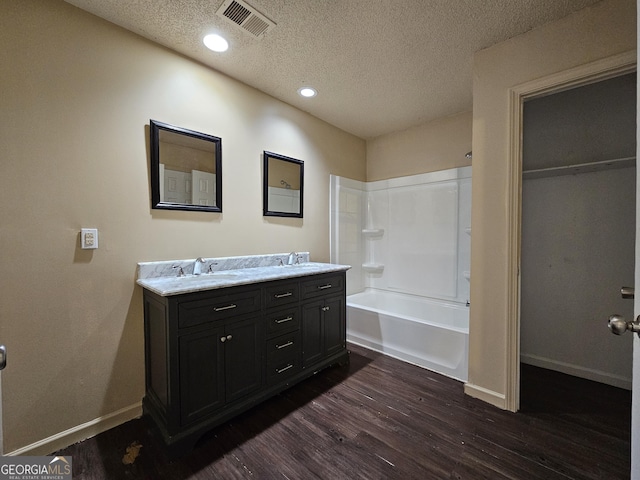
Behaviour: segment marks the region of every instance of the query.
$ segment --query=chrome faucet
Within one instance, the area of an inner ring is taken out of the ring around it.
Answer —
[[[295,252],[291,252],[288,257],[288,261],[287,264],[290,265],[299,264],[299,257],[297,253]]]
[[[195,261],[193,270],[193,274],[196,275],[200,275],[202,272],[202,266],[205,262],[205,259],[202,257],[198,257]]]
[[[177,277],[183,277],[185,276],[184,271],[182,267],[178,265],[172,266],[173,269],[177,269],[178,271]]]

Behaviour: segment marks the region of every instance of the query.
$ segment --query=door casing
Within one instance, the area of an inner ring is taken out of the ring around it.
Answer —
[[[522,200],[522,151],[523,105],[525,100],[554,93],[630,73],[636,70],[637,62],[637,54],[634,50],[574,68],[513,87],[509,91],[509,133],[508,212],[508,229],[509,235],[507,253],[508,275],[507,308],[507,346],[505,406],[510,411],[518,411],[520,406],[520,280]]]

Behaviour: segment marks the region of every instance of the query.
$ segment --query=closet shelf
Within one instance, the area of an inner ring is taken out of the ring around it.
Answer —
[[[625,157],[616,159],[586,163],[563,166],[543,168],[539,169],[525,170],[522,173],[524,179],[531,179],[565,175],[574,175],[584,173],[595,172],[620,168],[634,167],[636,162],[636,157]]]

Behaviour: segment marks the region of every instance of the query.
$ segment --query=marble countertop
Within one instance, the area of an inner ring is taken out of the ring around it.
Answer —
[[[299,263],[301,264],[278,266],[262,266],[215,271],[211,273],[205,273],[198,275],[188,274],[179,278],[174,271],[172,276],[164,276],[148,278],[137,278],[137,284],[161,296],[169,296],[255,283],[324,273],[345,271],[352,267],[345,265],[311,262]]]

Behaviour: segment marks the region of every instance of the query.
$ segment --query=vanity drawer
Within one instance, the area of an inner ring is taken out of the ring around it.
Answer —
[[[312,298],[319,296],[325,296],[343,292],[345,288],[345,276],[343,272],[339,274],[318,275],[301,282],[301,293],[303,299]]]
[[[222,293],[222,290],[209,298],[205,298],[198,300],[182,302],[178,305],[179,328],[186,328],[208,322],[213,322],[242,314],[260,311],[261,307],[261,293],[260,289],[254,289],[231,293]]]
[[[301,368],[301,339],[299,331],[287,335],[283,335],[272,340],[267,343],[267,380],[271,383],[280,381],[295,373],[299,372]]]
[[[267,327],[267,335],[270,336],[282,334],[289,331],[293,331],[298,329],[300,324],[300,311],[298,306],[287,309],[281,310],[266,315]]]
[[[282,335],[267,342],[267,357],[269,361],[273,358],[278,358],[283,356],[287,356],[292,352],[301,352],[301,348],[300,333],[297,331],[289,334]]]
[[[297,281],[294,282],[280,283],[265,288],[265,307],[269,309],[295,303],[299,300],[299,285]]]

